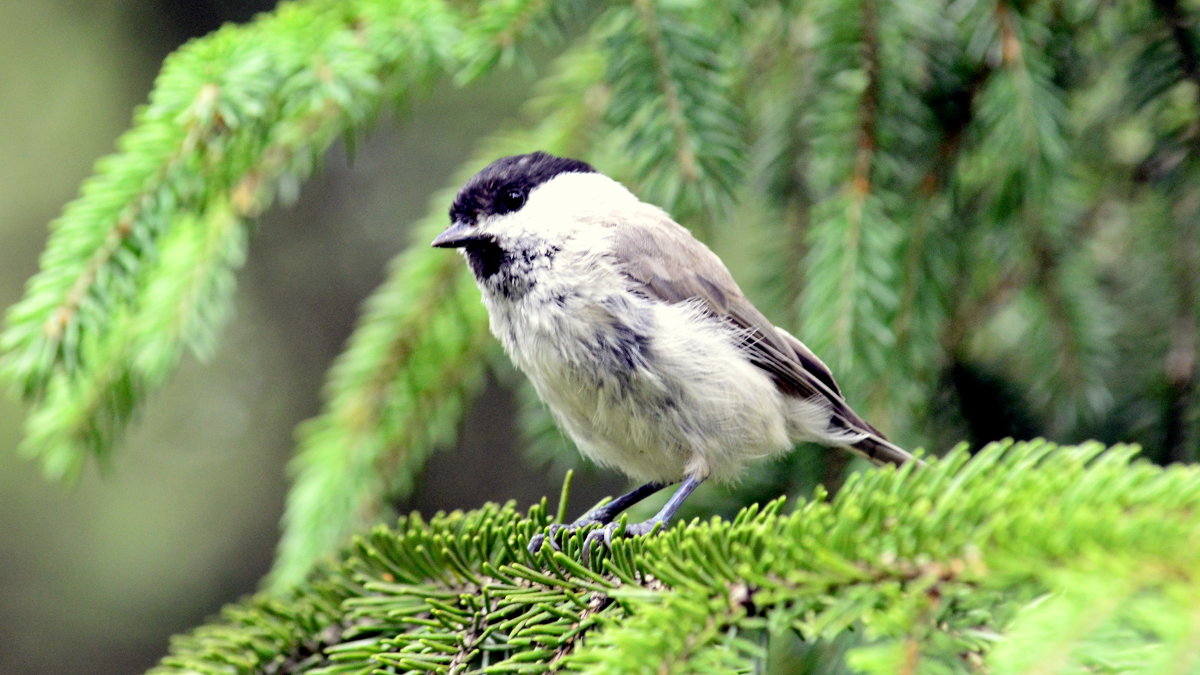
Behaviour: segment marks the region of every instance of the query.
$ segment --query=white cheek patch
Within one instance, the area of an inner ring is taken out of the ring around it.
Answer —
[[[513,213],[488,217],[480,223],[481,232],[491,235],[507,250],[522,254],[557,254],[565,249],[571,251],[576,265],[581,262],[588,267],[598,264],[605,252],[612,249],[611,230],[621,219],[623,210],[636,208],[640,203],[633,194],[618,183],[600,174],[590,173],[569,173],[560,175],[533,189],[524,207]],[[563,274],[569,274],[572,270],[559,267]],[[574,279],[562,279],[567,284]]]

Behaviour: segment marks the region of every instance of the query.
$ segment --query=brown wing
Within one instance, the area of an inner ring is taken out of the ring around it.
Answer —
[[[888,440],[847,405],[828,367],[799,340],[770,323],[745,297],[720,259],[663,212],[653,209],[648,213],[644,211],[614,227],[614,255],[638,291],[669,303],[697,301],[712,315],[729,322],[744,336],[744,347],[749,360],[768,374],[783,393],[801,398],[816,398],[828,402],[831,414],[830,425],[867,433],[865,437],[845,447],[878,463],[885,462],[899,465],[908,462],[924,463]]]
[[[803,398],[823,398],[829,402],[835,417],[848,427],[878,433],[847,406],[830,371],[818,357],[797,339],[773,325],[745,297],[720,259],[682,227],[662,214],[657,223],[647,219],[644,225],[633,219],[616,228],[614,236],[614,254],[624,267],[624,273],[636,284],[636,288],[647,295],[671,303],[698,300],[709,313],[730,322],[745,334],[745,350],[751,362],[769,374],[779,389],[786,394]]]

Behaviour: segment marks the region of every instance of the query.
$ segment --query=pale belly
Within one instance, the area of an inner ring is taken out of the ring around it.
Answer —
[[[585,455],[600,464],[615,468],[640,481],[672,482],[689,475],[732,481],[748,461],[789,449],[785,402],[768,377],[740,355],[733,336],[685,305],[630,307],[628,301],[609,300],[526,311],[492,307],[492,328],[517,366],[527,375],[560,424]]]

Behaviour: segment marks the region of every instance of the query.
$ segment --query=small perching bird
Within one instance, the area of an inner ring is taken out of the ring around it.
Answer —
[[[585,541],[584,554],[599,539],[610,545],[618,513],[669,484],[683,483],[653,519],[627,526],[625,535],[644,535],[667,523],[687,496],[704,480],[732,481],[750,461],[781,454],[803,440],[846,449],[880,463],[901,464],[914,459],[850,409],[826,365],[798,339],[770,323],[745,297],[720,259],[661,209],[641,201],[626,188],[581,161],[536,153],[500,158],[469,179],[450,208],[451,225],[432,242],[434,247],[459,248],[470,265],[489,313],[491,329],[517,367],[526,374],[561,426],[586,456],[643,483],[640,487],[550,532],[552,546],[559,531],[601,524]],[[531,551],[541,547],[543,534],[530,541]]]

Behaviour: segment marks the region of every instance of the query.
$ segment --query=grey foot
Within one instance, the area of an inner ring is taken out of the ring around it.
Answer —
[[[570,533],[580,529],[597,523],[598,521],[591,520],[583,522],[578,521],[570,524],[555,523],[550,525],[546,533],[539,533],[530,538],[527,549],[531,554],[535,554],[540,551],[544,543],[548,541],[551,547],[557,551],[561,551],[561,546],[559,542],[559,535],[564,531]]]
[[[531,538],[527,548],[531,554],[536,554],[548,538],[553,549],[561,551],[559,536],[565,529],[568,533],[597,524],[606,525],[612,522],[622,511],[662,488],[665,484],[652,482],[644,484],[625,494],[592,509],[570,524],[553,523],[545,534],[539,533]]]
[[[598,542],[602,543],[606,549],[611,547],[613,536],[623,526],[613,520],[622,511],[662,488],[665,484],[652,482],[645,484],[610,502],[591,510],[576,521],[568,525],[552,524],[545,534],[539,533],[531,538],[527,548],[531,554],[536,554],[549,537],[552,548],[562,551],[557,538],[563,530],[570,532],[597,524],[604,526],[587,533],[582,552],[582,562],[587,564],[592,546]],[[658,513],[647,521],[626,525],[621,532],[624,536],[640,536],[654,533],[670,521],[681,504],[704,479],[688,475],[680,486]]]
[[[611,548],[613,537],[622,526],[621,522],[613,522],[587,533],[582,550],[582,562],[586,565],[590,565],[591,550],[594,545],[601,544],[606,550]],[[665,524],[662,520],[656,517],[643,522],[625,525],[620,534],[626,537],[633,537],[654,534],[660,531]]]

